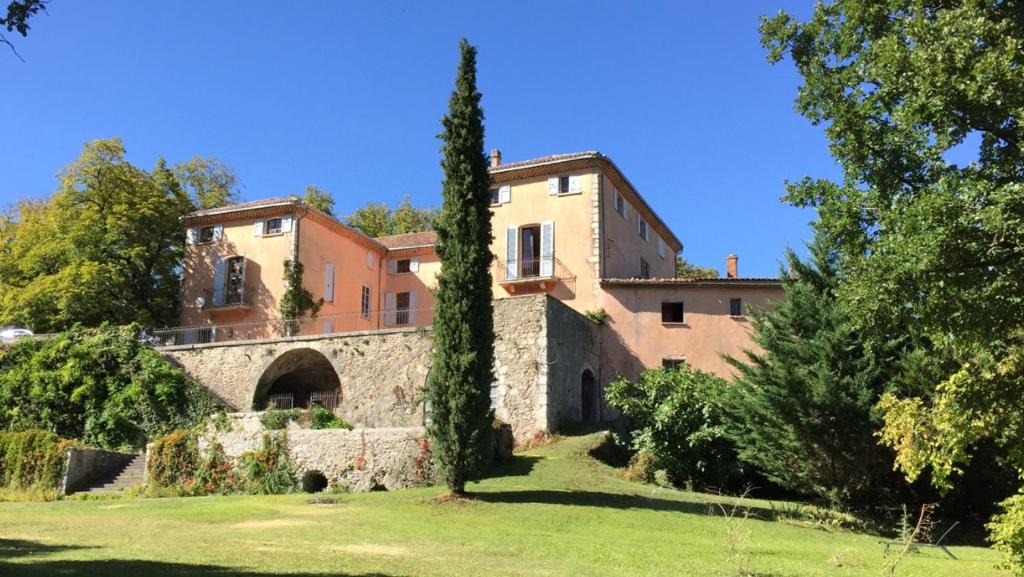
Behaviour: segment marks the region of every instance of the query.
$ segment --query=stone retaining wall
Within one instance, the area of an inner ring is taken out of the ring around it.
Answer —
[[[202,383],[232,411],[249,411],[268,377],[279,370],[283,355],[305,355],[325,358],[339,377],[342,399],[336,412],[358,429],[380,427],[422,427],[426,422],[421,398],[431,362],[432,341],[430,328],[370,331],[326,336],[305,336],[259,341],[240,341],[161,348],[166,357]],[[563,421],[580,419],[580,375],[587,368],[599,378],[599,327],[560,302],[543,294],[494,300],[495,352],[495,381],[490,392],[497,417],[510,424],[518,443],[538,432],[554,431]]]
[[[425,441],[426,433],[422,427],[348,430],[340,429],[310,430],[290,430],[286,432],[289,451],[300,481],[305,473],[316,472],[323,474],[330,485],[340,485],[355,493],[380,488],[392,490],[422,485],[428,482],[423,475],[429,456]],[[260,432],[217,433],[212,437],[223,446],[226,456],[235,460],[245,452],[259,449],[262,445],[264,433]],[[205,449],[208,442],[203,438],[200,447]]]
[[[61,494],[68,495],[85,488],[91,483],[102,477],[118,467],[122,467],[132,461],[136,455],[88,448],[67,448],[65,455],[65,469],[58,487]]]

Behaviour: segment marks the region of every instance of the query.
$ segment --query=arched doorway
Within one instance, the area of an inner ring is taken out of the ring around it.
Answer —
[[[335,370],[324,355],[313,349],[304,348],[287,351],[274,360],[259,379],[253,401],[253,410],[263,410],[272,404],[276,408],[307,408],[313,404],[320,404],[332,410],[336,409],[340,398],[340,380]]]
[[[600,420],[599,411],[599,405],[598,390],[596,380],[592,372],[588,368],[582,372],[581,379],[580,393],[581,399],[581,420],[585,422],[596,422]]]

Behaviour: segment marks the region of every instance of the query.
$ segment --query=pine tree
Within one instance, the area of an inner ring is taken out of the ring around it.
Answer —
[[[834,254],[820,239],[812,243],[810,263],[801,262],[791,250],[786,254],[791,269],[784,282],[786,299],[768,311],[754,312],[753,339],[763,352],[746,352],[746,363],[734,358],[727,359],[739,372],[725,399],[729,433],[738,448],[740,459],[757,467],[769,480],[786,488],[836,503],[853,504],[881,497],[880,490],[900,485],[892,473],[892,454],[878,446],[875,434],[882,422],[873,407],[898,372],[900,342],[894,342],[871,349],[850,329],[845,313],[837,303],[835,294],[841,279]]]
[[[443,203],[437,223],[437,253],[443,265],[435,295],[434,350],[431,374],[427,388],[427,398],[430,404],[432,451],[444,481],[455,496],[465,495],[465,483],[480,471],[490,435],[489,389],[493,378],[494,335],[490,269],[492,232],[489,204],[489,176],[484,149],[483,113],[480,104],[481,96],[476,87],[476,49],[464,39],[460,43],[461,60],[447,115],[442,120]]]

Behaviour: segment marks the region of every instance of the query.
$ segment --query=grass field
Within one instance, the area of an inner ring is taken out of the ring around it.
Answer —
[[[619,478],[614,470],[590,458],[586,451],[599,437],[571,437],[520,455],[500,475],[470,487],[480,499],[462,503],[435,503],[440,488],[339,496],[338,504],[308,504],[309,495],[210,497],[206,498],[75,500],[46,503],[0,503],[0,575],[5,577],[76,576],[170,576],[227,577],[266,575],[402,576],[726,576],[736,567],[726,549],[726,519],[708,514],[712,497],[636,484]],[[881,576],[884,561],[877,537],[802,527],[776,521],[751,518],[739,522],[746,535],[751,568],[759,577],[834,576]],[[898,570],[900,576],[961,577],[1009,576],[995,567],[1000,555],[983,548],[954,547],[955,562],[932,550],[913,555]],[[751,500],[756,515],[768,504]]]

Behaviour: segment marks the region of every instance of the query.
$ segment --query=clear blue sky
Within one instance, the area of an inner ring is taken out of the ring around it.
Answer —
[[[439,125],[455,77],[458,38],[465,36],[479,48],[479,82],[486,114],[487,148],[500,147],[506,162],[550,154],[595,149],[611,156],[685,244],[689,261],[723,269],[726,254],[736,252],[743,276],[774,276],[785,246],[803,248],[814,212],[784,206],[779,200],[785,179],[838,176],[822,132],[792,111],[798,78],[791,64],[768,65],[756,29],[759,15],[783,9],[805,17],[812,2],[443,2],[158,2],[52,0],[48,13],[35,17],[28,39],[12,36],[25,64],[0,48],[0,91],[4,122],[0,153],[0,206],[25,196],[46,197],[56,188],[55,174],[78,155],[85,140],[122,136],[132,162],[149,169],[160,154],[172,163],[197,155],[213,155],[236,168],[246,200],[301,192],[308,183],[333,192],[341,215],[371,200],[393,203],[408,193],[417,205],[440,204]]]

